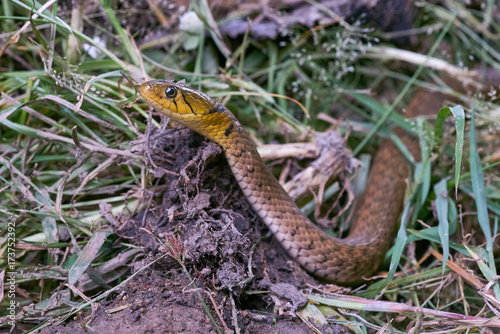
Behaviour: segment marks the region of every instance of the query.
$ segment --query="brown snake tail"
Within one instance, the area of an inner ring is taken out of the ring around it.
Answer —
[[[254,144],[240,123],[228,109],[205,94],[181,84],[163,80],[144,82],[140,87],[140,94],[152,107],[187,127],[218,143],[223,148],[232,171],[248,201],[288,254],[300,264],[303,268],[316,277],[339,284],[355,284],[374,273],[392,242],[392,237],[399,216],[406,187],[405,179],[409,175],[408,163],[392,141],[385,141],[373,160],[373,165],[364,194],[357,205],[349,235],[342,239],[330,237],[308,220],[272,174],[267,169]],[[445,99],[441,95],[419,92],[408,108],[407,115],[412,116],[438,110]],[[400,129],[394,130],[415,157],[419,156],[419,149],[417,141]]]

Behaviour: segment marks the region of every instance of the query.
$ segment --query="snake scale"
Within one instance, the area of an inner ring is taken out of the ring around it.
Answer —
[[[356,206],[349,235],[344,238],[336,238],[329,236],[308,220],[272,174],[267,169],[254,144],[240,123],[232,113],[220,103],[201,92],[186,86],[182,83],[163,80],[144,82],[140,87],[140,94],[153,108],[189,128],[214,141],[222,147],[231,169],[244,194],[255,211],[272,232],[285,251],[313,276],[331,282],[344,285],[358,284],[375,272],[392,242],[392,238],[402,206],[409,172],[409,164],[391,140],[385,140],[373,160],[373,164],[364,193]],[[419,91],[408,106],[406,116],[411,117],[438,111],[444,101],[444,95],[425,91]],[[414,157],[419,158],[418,140],[398,127],[395,131]]]

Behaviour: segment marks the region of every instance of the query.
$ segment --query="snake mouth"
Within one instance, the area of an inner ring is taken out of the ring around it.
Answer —
[[[157,81],[149,81],[144,83],[140,85],[139,91],[141,96],[146,100],[148,104],[156,110],[159,111],[169,117],[175,116],[170,108],[170,104],[168,100],[162,97],[161,90],[160,86],[166,83]]]
[[[150,82],[146,82],[142,84],[141,83],[139,90],[142,97],[143,95],[143,97],[150,94],[149,92],[151,88]]]
[[[140,94],[148,103],[152,103],[161,99],[161,95],[159,94],[158,93],[157,84],[151,80],[140,85]]]

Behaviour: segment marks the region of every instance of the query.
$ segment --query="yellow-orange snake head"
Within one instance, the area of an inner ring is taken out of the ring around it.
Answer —
[[[216,142],[225,149],[230,138],[233,133],[242,131],[241,125],[231,113],[222,105],[204,93],[185,86],[182,82],[175,82],[167,80],[156,80],[143,83],[140,87],[140,94],[153,108],[171,118],[178,123],[182,124]]]

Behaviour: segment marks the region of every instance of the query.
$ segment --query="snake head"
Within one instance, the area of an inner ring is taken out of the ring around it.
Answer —
[[[162,113],[177,120],[183,124],[190,121],[195,121],[207,114],[213,113],[218,104],[211,98],[207,95],[201,92],[185,86],[181,82],[176,83],[166,80],[155,80],[143,83],[140,87],[140,94],[153,108]]]
[[[156,80],[143,83],[140,87],[140,94],[154,109],[172,118],[177,122],[197,132],[221,145],[223,148],[227,148],[231,141],[230,137],[244,130],[234,116],[222,105],[203,93],[194,89],[184,86],[182,82],[176,82],[165,80]]]

